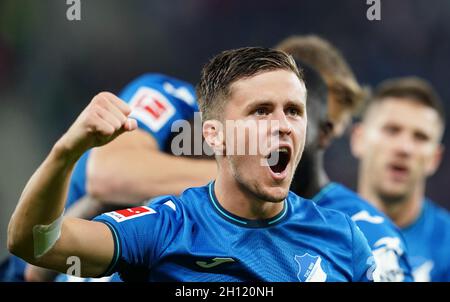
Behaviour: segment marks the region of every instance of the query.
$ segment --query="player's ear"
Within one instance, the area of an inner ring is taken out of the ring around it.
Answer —
[[[432,175],[436,172],[439,167],[442,160],[445,149],[444,145],[440,144],[439,144],[435,151],[433,153],[431,160],[427,162],[426,173],[427,177],[431,176]]]
[[[350,143],[350,145],[351,151],[354,157],[359,158],[360,158],[361,155],[363,151],[363,140],[362,142],[363,127],[362,123],[357,123],[352,126],[351,132]]]
[[[224,139],[223,126],[221,122],[217,120],[206,120],[203,124],[202,132],[206,142],[209,145],[216,155],[223,155],[225,148]]]

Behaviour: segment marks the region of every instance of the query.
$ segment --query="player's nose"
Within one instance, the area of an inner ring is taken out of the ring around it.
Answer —
[[[272,131],[276,134],[281,136],[285,135],[289,135],[292,131],[292,126],[283,110],[278,110],[274,112],[274,119],[272,120],[273,124]]]
[[[408,156],[413,152],[415,148],[413,140],[407,133],[400,135],[395,141],[394,139],[393,147],[397,154],[404,156]]]

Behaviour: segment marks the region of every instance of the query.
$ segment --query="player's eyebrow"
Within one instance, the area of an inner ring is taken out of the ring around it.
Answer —
[[[274,101],[266,100],[255,100],[246,106],[246,108],[250,110],[259,107],[272,107],[276,104],[275,103]],[[287,100],[283,105],[285,107],[298,107],[299,109],[303,109],[305,108],[305,104],[301,102],[291,100]]]
[[[246,109],[250,110],[255,109],[258,107],[272,107],[274,106],[274,102],[273,101],[265,100],[257,100],[253,101],[246,106]]]
[[[295,107],[302,110],[305,110],[305,104],[302,102],[293,101],[289,100],[285,105],[285,107]]]
[[[427,141],[431,139],[431,135],[425,131],[424,131],[420,129],[416,130],[413,133],[415,137],[420,139],[423,140]]]

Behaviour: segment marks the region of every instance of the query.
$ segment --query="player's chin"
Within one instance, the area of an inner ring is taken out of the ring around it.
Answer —
[[[394,195],[402,194],[406,192],[411,186],[409,182],[404,180],[400,181],[394,181],[387,179],[386,179],[382,187],[383,188],[385,192],[390,193]]]
[[[391,203],[397,203],[397,202],[402,200],[408,195],[408,191],[412,191],[407,189],[409,188],[408,187],[404,185],[394,184],[390,183],[392,184],[387,184],[381,187],[378,191],[383,198],[385,200],[390,202]]]
[[[289,186],[283,186],[279,185],[281,186],[271,187],[266,190],[266,194],[264,194],[268,197],[266,199],[270,202],[280,202],[284,201],[287,197],[289,192]]]

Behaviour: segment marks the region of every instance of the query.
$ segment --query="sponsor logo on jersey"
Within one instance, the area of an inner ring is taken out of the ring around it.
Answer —
[[[321,264],[322,260],[320,256],[313,256],[307,253],[301,256],[297,255],[296,254],[294,258],[298,265],[299,270],[297,274],[297,278],[302,282],[325,282],[327,278],[327,274],[323,270]]]
[[[232,258],[228,257],[222,258],[224,257],[215,257],[209,263],[205,261],[198,261],[195,263],[199,266],[203,268],[208,269],[218,266],[225,263],[231,263],[236,261]]]
[[[141,207],[137,207],[126,209],[111,212],[104,214],[112,218],[116,221],[118,222],[122,222],[131,219],[147,215],[156,213],[156,211],[151,208],[144,206],[139,206]]]
[[[169,100],[160,92],[154,89],[147,87],[140,87],[131,100],[129,104],[132,109],[131,117],[136,119],[141,122],[154,132],[159,131],[170,119],[174,115],[176,110]]]

